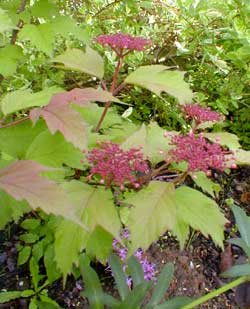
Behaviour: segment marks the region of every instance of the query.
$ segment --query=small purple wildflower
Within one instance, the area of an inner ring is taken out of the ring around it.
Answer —
[[[91,175],[97,175],[101,178],[100,182],[104,184],[108,187],[112,184],[119,186],[121,190],[125,190],[124,184],[129,183],[133,185],[137,190],[138,184],[136,176],[138,172],[144,173],[148,173],[148,164],[144,159],[142,154],[139,148],[133,148],[127,151],[121,149],[119,145],[108,141],[99,144],[100,146],[99,148],[95,148],[90,151],[88,155],[88,161],[93,165],[90,171]]]
[[[156,270],[156,265],[148,260],[147,256],[144,256],[144,252],[143,250],[139,248],[135,253],[134,255],[139,261],[142,266],[144,273],[144,279],[148,281],[153,280],[155,280]],[[126,259],[128,251],[126,247],[125,247],[121,244],[115,239],[113,241],[113,247],[114,251],[118,254],[122,261]],[[126,240],[130,239],[129,238],[129,231],[125,228],[121,234],[121,236]],[[127,276],[127,284],[130,289],[132,285],[132,280],[130,276]],[[126,272],[127,266],[125,263],[123,267],[124,272]]]
[[[213,111],[208,107],[202,107],[197,104],[186,104],[181,107],[181,108],[187,119],[192,120],[190,119],[194,119],[196,123],[196,125],[199,125],[200,123],[210,121],[215,122],[219,121],[223,119],[222,117],[223,117],[220,113]]]
[[[144,50],[145,46],[150,45],[152,44],[151,40],[139,37],[132,37],[132,36],[128,34],[116,33],[118,34],[105,35],[101,35],[96,38],[97,42],[104,46],[108,45],[109,46],[118,54],[122,54],[122,51],[125,49],[132,51],[140,51]]]

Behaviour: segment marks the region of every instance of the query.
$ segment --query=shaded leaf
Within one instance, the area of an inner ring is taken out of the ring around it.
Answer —
[[[114,254],[111,254],[108,259],[109,264],[112,270],[113,278],[114,276],[115,280],[119,294],[122,300],[125,300],[127,296],[129,293],[129,289],[127,285],[125,272],[124,274],[122,263],[119,258],[119,257]]]
[[[54,182],[39,175],[41,173],[49,170],[50,169],[31,161],[20,160],[1,170],[0,173],[0,187],[17,200],[27,200],[33,209],[41,208],[45,212],[64,216],[69,219],[79,223],[78,219],[72,211],[71,201],[69,199],[65,191]]]
[[[180,218],[182,220],[188,224],[193,228],[200,231],[205,236],[210,235],[215,243],[223,248],[224,230],[224,226],[227,221],[223,215],[220,211],[218,205],[214,201],[198,191],[188,187],[183,186],[176,189],[176,202],[178,215]]]
[[[47,248],[44,254],[44,265],[45,263],[46,272],[49,282],[52,283],[61,277],[61,275],[59,271],[57,270],[57,266],[55,261],[55,257],[54,248],[52,244],[50,244]]]
[[[154,291],[152,295],[151,299],[148,305],[151,306],[153,306],[159,304],[162,299],[163,298],[165,293],[169,287],[171,282],[173,278],[174,272],[174,265],[171,263],[169,263],[165,265],[157,281],[157,283],[154,288]]]
[[[53,62],[62,63],[63,63],[66,69],[74,70],[83,72],[91,75],[96,76],[102,79],[102,78],[104,74],[104,62],[100,55],[95,51],[89,47],[87,45],[85,53],[79,49],[69,49],[67,50],[62,54],[52,59]]]
[[[5,192],[1,190],[0,191],[1,208],[0,225],[0,229],[3,229],[7,223],[14,219],[15,223],[23,214],[28,212],[31,210],[26,201],[17,201],[12,197]]]
[[[45,131],[41,133],[35,138],[33,142],[28,149],[26,155],[26,160],[33,160],[45,165],[55,167],[62,167],[64,164],[68,166],[73,168],[82,169],[84,164],[80,163],[84,156],[82,152],[74,147],[71,143],[66,142],[62,135],[60,133],[56,133],[52,136],[49,131],[45,130]]]
[[[138,308],[140,308],[140,307],[143,302],[148,291],[152,286],[152,282],[143,282],[135,287],[127,296],[123,302],[118,306],[117,305],[117,309]]]
[[[226,241],[237,246],[243,249],[243,250],[248,257],[249,259],[250,257],[250,249],[246,243],[242,238],[231,238],[233,239],[229,239]]]
[[[128,259],[127,263],[133,283],[133,287],[134,287],[144,282],[144,272],[141,264],[137,258],[133,255]]]
[[[26,246],[22,248],[20,252],[19,250],[18,257],[17,265],[19,266],[22,265],[27,262],[30,256],[31,252],[31,248],[30,246]]]
[[[244,211],[239,207],[234,205],[234,206],[231,207],[236,221],[237,226],[239,230],[241,237],[242,238],[249,249],[250,251],[250,217],[248,217]]]
[[[6,115],[25,109],[36,106],[44,106],[48,104],[53,94],[55,94],[62,91],[62,89],[54,86],[43,90],[39,92],[33,93],[30,92],[30,89],[22,90],[17,90],[6,94],[1,101],[1,106],[2,112]]]
[[[10,291],[8,292],[0,292],[0,302],[1,304],[6,302],[10,302],[8,301],[13,300],[21,297],[22,292],[20,291]]]
[[[16,125],[5,128],[0,128],[0,150],[8,154],[14,158],[20,159],[24,159],[27,150],[29,146],[39,133],[43,131],[46,127],[43,121],[39,121],[32,129],[32,125],[31,121],[26,121]]]
[[[174,298],[170,300],[169,300],[162,304],[154,307],[154,309],[180,309],[184,306],[192,302],[192,299],[188,297],[182,296],[178,296]]]
[[[185,72],[168,70],[168,66],[158,65],[149,65],[140,67],[129,75],[125,80],[126,83],[133,84],[140,86],[149,90],[156,93],[159,97],[163,91],[177,98],[181,104],[186,103],[190,103],[193,97],[192,91],[190,90],[189,86],[183,79]]]
[[[1,48],[0,49],[0,74],[1,74],[5,77],[9,76],[14,74],[17,68],[18,62],[23,56],[22,49],[22,48],[16,45],[6,45],[5,47]]]
[[[176,223],[174,227],[172,229],[173,234],[177,237],[177,239],[179,242],[180,249],[183,250],[185,245],[185,242],[188,240],[190,228],[189,229],[189,224],[188,224],[181,219],[178,215],[178,213],[177,212],[176,219]]]
[[[31,24],[27,24],[19,31],[18,35],[18,39],[21,40],[29,40],[33,46],[34,46],[39,50],[43,52],[49,56],[52,56],[52,52],[54,47],[54,35],[52,27],[50,23],[46,23],[37,25]]]
[[[232,268],[227,271],[222,273],[221,276],[224,277],[229,278],[233,277],[250,276],[250,264],[248,263],[246,264],[236,265],[232,266]]]
[[[103,264],[105,264],[110,253],[112,249],[112,245],[113,239],[112,235],[99,226],[96,226],[95,230],[92,232],[88,240],[86,247],[86,251],[89,256],[91,256],[95,257]]]
[[[84,295],[88,297],[88,300],[92,309],[103,309],[104,307],[103,303],[102,302],[102,293],[103,295],[101,284],[97,275],[95,271],[89,266],[89,262],[88,261],[83,254],[82,256],[81,254],[79,265],[80,263],[80,268],[81,274],[83,278],[85,286]]]
[[[67,93],[61,93],[53,96],[49,104],[42,109],[33,109],[30,113],[30,118],[35,124],[41,114],[42,118],[43,117],[51,133],[53,134],[57,131],[61,132],[67,141],[71,142],[75,146],[81,149],[85,149],[87,145],[87,139],[86,124],[82,119],[79,113],[72,109],[68,101]]]
[[[31,8],[31,13],[33,16],[45,18],[51,18],[59,14],[58,12],[58,8],[50,1],[46,0],[38,0],[40,1],[36,1],[34,5]]]
[[[147,249],[150,244],[169,229],[174,227],[176,220],[175,193],[174,185],[170,183],[151,181],[148,186],[135,194],[125,199],[125,203],[135,206],[131,210],[128,223],[128,228],[131,233],[131,252],[135,251],[138,248]]]

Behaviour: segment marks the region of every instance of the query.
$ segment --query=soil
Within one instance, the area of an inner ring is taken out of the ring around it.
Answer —
[[[199,232],[193,233],[185,250],[180,251],[176,241],[168,232],[157,242],[152,245],[146,253],[149,260],[156,264],[158,274],[167,262],[173,262],[175,266],[175,275],[170,287],[165,296],[166,299],[175,296],[188,296],[195,298],[203,295],[223,285],[229,281],[220,277],[220,273],[231,266],[235,262],[242,263],[245,259],[241,249],[235,246],[231,246],[225,241],[225,249],[224,253],[208,238],[203,237]],[[232,198],[236,204],[240,206],[250,215],[250,167],[243,167],[237,169],[229,175],[222,173],[213,172],[213,179],[222,184],[223,190],[217,201],[225,214],[229,222],[225,229],[226,238],[238,236],[234,224],[234,219],[229,208],[225,203],[225,199]],[[30,283],[28,266],[16,267],[17,255],[16,244],[19,239],[15,236],[19,226],[15,224],[11,224],[11,230],[5,230],[0,233],[0,290],[22,290],[29,287]],[[89,308],[87,300],[79,294],[84,290],[84,285],[82,281],[76,280],[72,276],[68,278],[65,289],[62,288],[62,281],[57,281],[48,288],[48,294],[53,299],[63,308]],[[236,306],[242,304],[247,296],[247,291],[250,290],[249,284],[244,284],[236,290],[232,290],[196,308],[222,309],[245,308]],[[100,264],[94,265],[100,277],[105,291],[115,296],[117,293],[114,287],[114,282],[110,273]],[[0,304],[0,308],[28,308],[28,300],[22,299],[4,304]]]

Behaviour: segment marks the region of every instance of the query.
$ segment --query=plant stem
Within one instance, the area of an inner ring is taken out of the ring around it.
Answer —
[[[123,57],[122,53],[120,54],[118,54],[118,61],[114,75],[110,91],[113,94],[118,76],[120,68],[122,64]],[[104,110],[100,118],[95,130],[96,134],[100,129],[101,125],[104,119],[111,104],[111,101],[107,101]]]
[[[0,125],[0,129],[10,127],[18,124],[25,121],[30,119],[28,115],[27,117],[22,118],[12,122],[4,125]]]
[[[201,304],[206,302],[211,299],[218,296],[227,291],[245,282],[250,280],[250,277],[246,276],[243,276],[227,284],[222,287],[211,292],[203,296],[184,306],[179,309],[189,309],[194,308]]]

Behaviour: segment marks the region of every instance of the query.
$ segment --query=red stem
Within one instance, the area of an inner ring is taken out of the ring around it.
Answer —
[[[118,77],[119,71],[121,67],[123,58],[123,56],[122,54],[118,54],[118,61],[114,75],[112,83],[110,90],[110,91],[113,95],[114,89],[115,91],[116,82]],[[104,119],[111,104],[111,101],[107,101],[104,110],[100,118],[95,130],[96,134],[100,129],[101,125]]]

